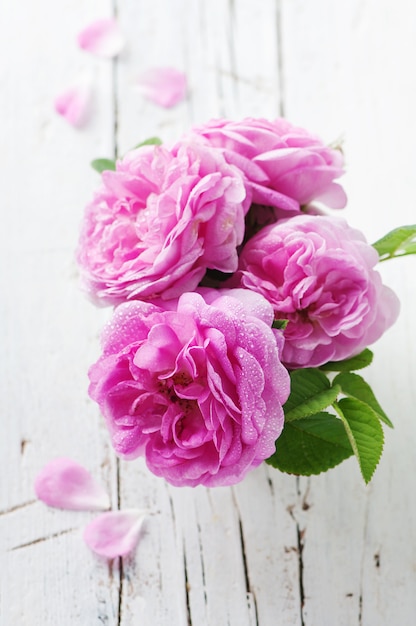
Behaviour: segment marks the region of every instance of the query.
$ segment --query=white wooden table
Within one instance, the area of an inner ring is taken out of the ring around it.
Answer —
[[[1,335],[0,626],[188,626],[413,626],[416,622],[416,402],[415,258],[410,257],[381,265],[384,280],[395,287],[404,307],[398,324],[375,346],[375,360],[367,375],[396,428],[386,433],[385,452],[373,482],[365,488],[354,459],[322,476],[298,479],[261,467],[235,488],[176,489],[149,474],[142,462],[117,462],[97,408],[87,397],[87,369],[99,354],[98,334],[110,311],[96,309],[81,295],[73,255],[83,208],[99,180],[88,164],[95,157],[120,154],[152,134],[173,140],[193,124],[220,116],[238,118],[248,115],[274,118],[280,114],[331,141],[343,135],[348,171],[345,181],[350,203],[343,215],[373,241],[397,225],[416,222],[416,5],[410,0],[347,0],[91,0],[20,0],[2,0],[0,7],[0,197],[1,201],[0,330]],[[113,506],[152,509],[136,554],[120,562],[96,559],[81,540],[82,529],[94,515],[49,509],[34,498],[33,478],[42,466],[54,456],[70,456],[88,467],[110,490]],[[138,75],[150,66],[171,65],[186,72],[190,87],[188,100],[168,111],[144,100],[135,87]],[[116,62],[95,59],[77,48],[76,35],[90,20],[111,15],[115,11],[129,45]],[[54,96],[84,72],[93,74],[95,95],[93,117],[83,130],[74,130],[53,112]]]

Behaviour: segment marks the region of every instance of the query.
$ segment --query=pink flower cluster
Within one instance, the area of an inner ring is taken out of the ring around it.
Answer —
[[[194,129],[173,146],[142,146],[118,161],[115,171],[103,172],[101,187],[85,210],[77,256],[84,286],[96,303],[117,305],[114,315],[103,334],[103,354],[90,371],[90,396],[98,403],[107,423],[115,450],[125,458],[144,456],[150,470],[175,485],[232,485],[273,453],[284,422],[283,406],[289,394],[289,369],[319,366],[331,360],[341,360],[354,355],[379,338],[396,319],[399,307],[396,295],[383,284],[375,266],[379,257],[361,233],[339,218],[320,214],[322,205],[341,209],[346,203],[345,192],[337,181],[344,171],[342,153],[325,145],[319,138],[280,119],[273,122],[252,118],[238,122],[215,120]],[[272,329],[273,320],[288,320],[285,331]]]
[[[374,268],[379,259],[375,249],[367,244],[362,233],[352,228],[340,217],[300,215],[265,227],[248,241],[241,253],[239,261],[239,269],[233,280],[234,284],[260,293],[272,304],[276,319],[285,319],[289,322],[285,330],[285,343],[282,358],[287,367],[293,369],[301,367],[315,367],[330,361],[339,361],[358,353],[378,339],[396,320],[399,310],[399,302],[393,291],[382,283],[380,275]]]
[[[236,271],[238,264],[237,248],[242,242],[244,234],[244,217],[249,205],[242,176],[236,169],[227,164],[221,153],[199,144],[183,144],[170,150],[162,146],[144,146],[129,153],[118,164],[116,172],[108,171],[103,172],[103,187],[86,210],[81,235],[78,258],[88,290],[101,302],[114,304],[133,299],[152,300],[157,297],[169,299],[196,288],[209,268],[229,273]]]
[[[253,193],[253,202],[284,209],[296,209],[313,201],[320,201],[333,208],[343,208],[346,203],[346,195],[342,187],[334,181],[343,174],[343,156],[341,152],[324,145],[320,138],[299,127],[295,127],[286,120],[281,118],[274,121],[248,118],[238,122],[226,120],[213,120],[204,125],[193,128],[193,134],[198,135],[209,145],[219,149],[229,163],[235,165],[243,174],[249,187]]]
[[[199,293],[184,293],[171,310],[138,300],[120,305],[103,335],[103,355],[90,371],[90,394],[99,404],[107,423],[115,450],[128,459],[144,454],[149,468],[175,485],[227,485],[240,481],[250,468],[255,467],[274,452],[275,442],[283,427],[284,416],[282,406],[289,394],[289,377],[279,358],[283,337],[272,331],[273,309],[260,295],[234,290],[229,293],[208,293],[209,305]]]

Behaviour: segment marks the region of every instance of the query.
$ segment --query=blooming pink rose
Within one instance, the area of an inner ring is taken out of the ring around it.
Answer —
[[[289,320],[285,333],[285,343],[281,360],[290,368],[315,367],[331,360],[341,360],[357,354],[380,337],[396,320],[399,310],[399,302],[394,292],[382,284],[380,274],[373,269],[378,261],[378,255],[375,249],[367,243],[361,232],[351,228],[344,220],[327,216],[311,216],[301,215],[266,227],[249,240],[241,253],[237,284],[255,291],[265,296],[274,308],[276,318]]]
[[[279,358],[283,340],[282,333],[271,329],[273,310],[269,303],[257,294],[237,289],[225,294],[214,290],[202,290],[208,304],[199,293],[184,293],[176,303],[169,302],[166,309],[151,303],[134,301],[119,305],[103,334],[103,355],[90,370],[90,396],[97,401],[106,420],[116,452],[128,460],[143,455],[151,471],[177,486],[203,484],[208,486],[229,485],[240,481],[249,470],[257,466],[275,451],[275,441],[282,431],[284,418],[282,406],[289,394],[289,377]]]
[[[159,296],[170,299],[196,287],[208,268],[228,273],[236,270],[238,265],[237,248],[244,236],[244,216],[251,200],[246,195],[242,177],[237,169],[227,164],[220,152],[204,145],[180,144],[170,151],[162,146],[144,146],[129,153],[118,163],[116,171],[105,171],[102,176],[103,185],[85,212],[77,255],[84,284],[92,296],[100,302],[116,304],[129,299],[149,300]]]
[[[343,208],[346,203],[346,196],[342,187],[333,180],[343,175],[343,156],[340,151],[326,146],[321,139],[302,128],[296,127],[281,118],[271,122],[264,119],[246,118],[239,122],[220,119],[211,121],[204,125],[193,128],[193,133],[201,137],[210,145],[221,148],[227,161],[237,166],[244,172],[246,183],[253,195],[253,202],[286,210],[299,210],[299,205],[305,205],[313,201],[319,201],[333,208]]]

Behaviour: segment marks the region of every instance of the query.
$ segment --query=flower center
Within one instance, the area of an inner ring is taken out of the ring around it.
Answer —
[[[196,400],[191,398],[183,397],[182,396],[181,390],[185,390],[187,386],[193,382],[192,378],[185,372],[178,372],[168,379],[159,381],[159,392],[166,397],[167,397],[170,402],[176,405],[185,417],[194,410],[197,404]]]

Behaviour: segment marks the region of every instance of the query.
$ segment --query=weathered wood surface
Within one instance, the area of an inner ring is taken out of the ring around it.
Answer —
[[[117,463],[96,406],[87,399],[87,369],[99,353],[98,336],[108,311],[95,309],[80,293],[73,256],[82,210],[98,180],[88,163],[92,158],[121,153],[149,135],[175,138],[192,124],[216,116],[239,117],[250,115],[274,118],[280,113],[331,141],[343,135],[348,168],[345,183],[351,201],[344,215],[373,240],[398,224],[415,222],[416,75],[414,71],[416,8],[409,0],[354,0],[338,3],[328,0],[115,0],[56,2],[49,0],[4,0],[0,6],[0,184],[2,205],[0,282],[1,384],[0,565],[0,625],[217,626],[413,626],[416,622],[416,415],[416,355],[414,259],[403,259],[381,267],[386,280],[395,286],[404,306],[399,323],[375,346],[376,358],[368,374],[396,428],[386,434],[386,450],[373,482],[365,488],[353,459],[326,475],[300,480],[261,467],[233,489],[175,489],[149,474],[142,463]],[[84,464],[110,489],[113,506],[151,508],[137,554],[120,562],[108,563],[92,556],[81,539],[82,528],[93,514],[50,510],[34,499],[33,478],[52,456],[69,455]],[[135,88],[137,76],[150,66],[172,65],[186,72],[190,84],[189,99],[169,111],[145,101]],[[76,34],[90,20],[116,13],[129,44],[116,63],[98,60],[76,49]],[[55,95],[84,72],[92,74],[95,84],[94,115],[86,128],[76,132],[51,110]]]

